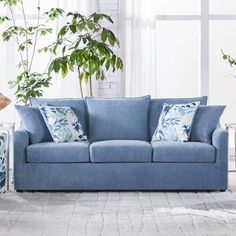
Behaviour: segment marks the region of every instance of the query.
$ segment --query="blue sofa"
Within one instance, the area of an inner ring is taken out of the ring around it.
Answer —
[[[115,127],[113,122],[118,122],[125,117],[105,109],[110,106],[116,110],[116,100],[108,99],[101,105],[95,103],[91,104],[81,99],[50,99],[34,98],[30,100],[33,107],[42,104],[48,104],[58,106],[70,106],[79,117],[85,132],[89,135],[90,142],[56,143],[50,141],[30,144],[30,132],[22,129],[15,132],[15,148],[14,167],[15,189],[19,191],[30,190],[152,190],[227,190],[227,171],[228,133],[221,128],[216,128],[212,135],[212,143],[192,142],[181,143],[177,142],[150,142],[164,103],[170,103],[174,104],[198,101],[202,104],[206,104],[206,97],[170,99],[151,99],[148,103],[148,108],[145,104],[141,109],[142,114],[132,119],[126,119],[126,124]],[[111,118],[112,122],[103,123],[97,117],[99,113],[104,119]],[[134,103],[127,111],[136,109]],[[125,109],[121,102],[120,109],[125,113]],[[103,137],[98,136],[102,130]],[[95,112],[94,107],[99,106]],[[136,124],[137,130],[133,129]],[[142,115],[146,113],[146,118]],[[143,123],[142,128],[139,123]]]

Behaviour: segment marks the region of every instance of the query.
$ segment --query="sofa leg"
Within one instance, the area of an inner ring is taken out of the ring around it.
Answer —
[[[225,189],[222,189],[218,191],[222,192],[225,192],[227,190]]]

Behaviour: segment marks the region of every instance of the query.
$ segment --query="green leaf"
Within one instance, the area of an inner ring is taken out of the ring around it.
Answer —
[[[67,62],[66,60],[62,60],[61,63],[62,77],[63,78],[65,78],[66,77],[68,73],[68,69]]]
[[[97,24],[100,19],[100,15],[99,15],[96,13],[92,14],[95,24],[96,22]]]
[[[99,69],[96,73],[96,80],[99,80],[100,78],[100,71]]]
[[[81,23],[80,23],[77,25],[79,29],[79,31],[83,31],[85,27],[85,23],[83,22]]]
[[[105,29],[103,29],[101,34],[101,38],[102,42],[104,42],[105,43],[107,39],[107,33]]]
[[[95,27],[94,23],[92,21],[88,21],[87,24],[88,28],[91,30],[93,30]]]
[[[67,33],[68,29],[67,25],[66,25],[64,26],[60,29],[60,30],[58,34],[58,38],[61,38]]]
[[[51,8],[51,10],[44,13],[44,15],[48,16],[50,20],[54,20],[59,18],[59,17],[63,16],[64,10],[60,8]]]
[[[83,81],[84,75],[85,75],[83,71],[79,76],[80,81]]]
[[[109,42],[111,46],[114,46],[115,45],[115,41],[113,37],[109,36],[108,39]]]
[[[9,21],[10,20],[7,16],[3,16],[1,17],[0,15],[0,25],[6,21],[7,19]]]
[[[57,51],[58,44],[56,44],[54,45],[52,50],[55,55],[56,55],[56,51]]]
[[[62,49],[62,55],[64,56],[66,49],[66,44]]]
[[[58,59],[54,60],[53,68],[56,73],[58,73],[60,69],[60,61],[61,60]]]
[[[105,14],[101,14],[106,20],[113,24],[113,21],[110,16],[109,16]]]
[[[110,61],[108,59],[105,65],[106,70],[109,70],[110,66]]]
[[[73,72],[74,72],[74,68],[73,65],[69,64],[68,65],[69,69]]]
[[[69,27],[72,32],[72,33],[76,33],[77,29],[75,24],[70,25]]]

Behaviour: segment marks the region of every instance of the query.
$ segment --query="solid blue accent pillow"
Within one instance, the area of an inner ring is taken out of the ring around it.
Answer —
[[[201,96],[203,97],[184,98],[163,98],[151,99],[150,102],[149,122],[149,133],[150,141],[158,124],[159,119],[164,103],[171,104],[182,104],[199,101],[200,103],[200,105],[206,105],[207,101],[207,96]]]
[[[100,99],[89,97],[86,98],[86,103],[88,111],[89,117],[89,137],[90,141],[115,140],[140,140],[147,141],[149,140],[148,125],[148,116],[149,108],[150,96],[143,96],[145,97],[131,98],[102,99]]]
[[[22,122],[23,128],[29,133],[30,141],[32,144],[44,142],[51,142],[52,138],[50,133],[39,110],[38,107],[33,107],[25,106],[15,105],[15,108]]]
[[[217,127],[220,118],[226,106],[199,106],[193,123],[190,140],[193,141],[197,141],[206,143],[211,144],[212,142],[212,136],[213,132]]]

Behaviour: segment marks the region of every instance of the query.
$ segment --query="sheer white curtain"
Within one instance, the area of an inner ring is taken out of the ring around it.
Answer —
[[[123,81],[123,87],[126,96],[138,96],[148,94],[155,96],[156,70],[156,62],[155,58],[156,52],[155,27],[155,0],[120,0],[121,38],[122,57],[124,60],[124,72],[121,79],[121,84]]]

